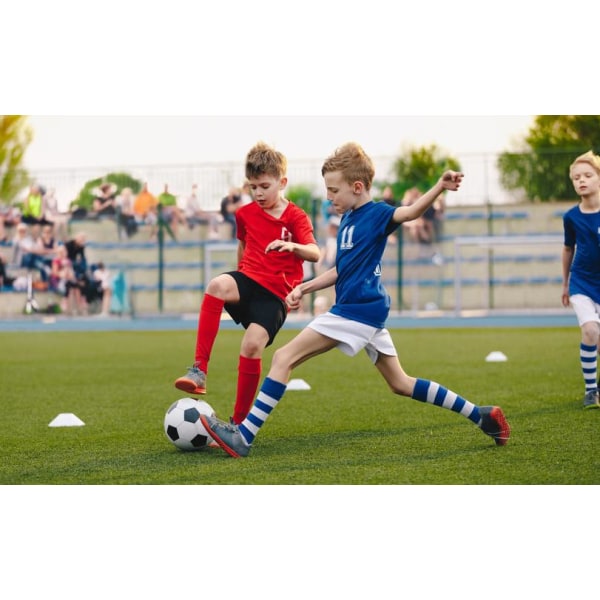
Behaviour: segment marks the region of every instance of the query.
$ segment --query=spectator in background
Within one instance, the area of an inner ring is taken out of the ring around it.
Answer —
[[[222,199],[220,207],[220,212],[224,222],[228,223],[231,228],[231,239],[236,239],[237,232],[237,228],[235,214],[242,205],[242,190],[236,187],[230,189],[228,195]]]
[[[98,292],[101,298],[102,306],[100,316],[105,317],[109,316],[112,294],[111,274],[103,262],[99,262],[96,266],[92,273],[92,277],[97,285]]]
[[[156,235],[158,218],[157,211],[158,201],[156,197],[148,191],[148,183],[144,182],[141,192],[136,196],[133,207],[133,211],[138,225],[142,225],[147,224],[151,226],[150,239],[153,239]]]
[[[43,225],[40,235],[34,242],[32,252],[38,257],[33,262],[38,262],[45,272],[49,274],[52,261],[57,252],[58,244],[55,238],[53,225]],[[45,282],[48,278],[43,276],[42,278]]]
[[[218,238],[219,232],[218,233],[219,217],[214,213],[204,211],[201,207],[198,192],[198,188],[197,184],[192,185],[192,193],[187,197],[184,210],[187,224],[190,229],[193,229],[194,225],[199,224],[204,224],[209,226],[209,238],[214,239]]]
[[[100,185],[95,192],[95,197],[93,201],[93,209],[95,216],[100,217],[108,216],[111,217],[116,214],[116,203],[117,187],[115,184],[107,182]]]
[[[128,187],[124,187],[116,199],[116,206],[119,223],[119,235],[121,238],[121,230],[124,229],[128,238],[133,236],[137,232],[138,226],[134,211],[134,201],[132,189]]]
[[[80,310],[85,311],[85,304],[82,296],[80,283],[74,270],[72,262],[68,257],[67,249],[65,245],[59,245],[56,255],[52,261],[50,280],[50,289],[62,296],[61,305],[61,312],[69,314],[74,314]]]
[[[56,193],[54,188],[49,188],[44,196],[45,214],[46,220],[52,223],[54,234],[59,241],[66,241],[68,234],[68,223],[70,216],[69,211],[63,213],[60,210]]]
[[[11,288],[15,279],[15,278],[7,274],[7,263],[5,257],[2,255],[0,255],[0,292],[2,287]]]
[[[387,204],[394,207],[398,206],[398,204],[394,197],[393,190],[391,186],[386,186],[383,191],[381,200]]]
[[[172,233],[176,239],[180,224],[186,225],[186,220],[183,212],[177,204],[177,200],[176,196],[170,193],[168,189],[168,184],[165,183],[163,192],[157,198],[162,217],[166,223],[170,226]]]
[[[38,236],[41,226],[49,223],[44,216],[45,212],[44,195],[43,188],[37,184],[33,184],[30,188],[29,192],[24,201],[21,219],[22,222],[32,226],[32,234],[34,238]]]
[[[29,226],[25,223],[18,223],[12,244],[13,248],[12,263],[15,267],[38,271],[42,282],[47,282],[49,278],[50,270],[39,253],[37,240],[30,233]]]
[[[426,243],[427,236],[424,230],[424,221],[422,216],[421,216],[411,221],[405,221],[402,225],[404,229],[408,234],[410,241],[421,243]],[[421,195],[420,190],[416,187],[412,187],[405,191],[401,204],[403,206],[411,206]]]
[[[83,232],[79,232],[71,239],[66,242],[65,245],[67,251],[67,255],[72,264],[74,271],[78,278],[82,277],[87,274],[88,267],[85,249],[87,241],[87,234]]]
[[[21,216],[19,210],[15,207],[3,204],[0,203],[0,243],[5,243],[9,242],[9,238],[7,228],[11,228],[17,225],[21,222]]]

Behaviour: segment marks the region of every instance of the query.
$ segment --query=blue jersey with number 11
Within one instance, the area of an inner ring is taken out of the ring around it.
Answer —
[[[338,233],[336,262],[337,278],[335,287],[336,300],[330,312],[334,314],[378,328],[383,328],[390,310],[390,298],[381,282],[381,262],[387,240],[387,236],[399,226],[391,220],[395,208],[383,202],[369,202],[355,210],[350,211],[343,216]]]

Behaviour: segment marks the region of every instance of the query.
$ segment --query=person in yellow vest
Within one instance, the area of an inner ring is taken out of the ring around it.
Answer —
[[[28,195],[25,199],[22,212],[21,221],[32,226],[31,231],[32,236],[37,239],[42,225],[52,224],[44,218],[45,208],[43,191],[38,184],[33,184],[30,188]]]
[[[176,196],[169,192],[168,184],[164,184],[164,189],[162,193],[157,196],[158,203],[162,212],[163,218],[170,226],[174,236],[177,237],[180,224],[187,225],[187,222],[184,213],[178,205]]]

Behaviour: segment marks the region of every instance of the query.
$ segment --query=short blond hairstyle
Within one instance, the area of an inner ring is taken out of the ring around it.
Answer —
[[[576,164],[584,163],[588,164],[600,175],[600,157],[591,150],[584,154],[577,157],[574,161],[570,166],[569,173],[572,177],[572,171]]]
[[[285,177],[287,170],[287,160],[284,155],[267,144],[261,141],[256,144],[248,153],[246,158],[245,173],[247,179],[257,178],[262,175],[270,175],[277,178]]]
[[[368,192],[371,188],[375,174],[373,162],[360,145],[354,142],[349,142],[336,149],[324,162],[321,171],[323,176],[327,173],[340,171],[344,181],[351,185],[356,181],[361,181]]]

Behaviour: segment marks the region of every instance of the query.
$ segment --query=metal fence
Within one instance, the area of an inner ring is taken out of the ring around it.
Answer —
[[[159,194],[167,182],[169,190],[182,200],[190,193],[193,183],[198,185],[201,204],[205,210],[218,210],[221,200],[231,187],[240,186],[244,179],[244,165],[237,162],[212,163],[177,165],[117,165],[89,168],[38,170],[30,171],[34,180],[47,188],[54,188],[61,207],[65,210],[88,181],[103,177],[110,173],[127,173],[138,180],[147,182],[151,192]],[[515,203],[520,200],[518,196],[502,189],[497,168],[497,154],[474,154],[456,155],[465,177],[460,190],[447,197],[448,206],[474,206],[489,203],[496,205]],[[315,198],[323,198],[325,192],[321,174],[322,158],[301,160],[290,160],[288,166],[289,186],[304,185],[312,190]],[[376,181],[393,180],[392,168],[397,156],[373,157],[376,169]],[[382,190],[375,188],[372,192],[377,196]]]

